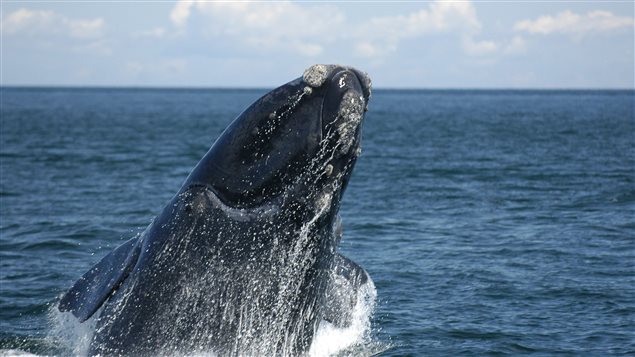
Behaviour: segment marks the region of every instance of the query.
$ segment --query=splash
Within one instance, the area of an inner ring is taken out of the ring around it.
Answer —
[[[13,349],[0,349],[0,357],[36,357],[39,356],[25,351]]]
[[[199,261],[205,261],[206,269],[217,273],[207,276],[183,275],[184,280],[179,283],[180,289],[174,296],[174,304],[163,305],[163,310],[155,311],[153,324],[147,332],[149,338],[159,336],[167,343],[154,355],[169,356],[216,356],[208,346],[215,345],[219,335],[235,336],[222,347],[222,356],[256,356],[260,355],[293,356],[295,344],[300,342],[304,336],[298,334],[302,329],[297,324],[299,312],[302,316],[316,313],[318,308],[313,300],[299,311],[295,306],[302,302],[302,279],[297,278],[298,273],[305,274],[315,256],[310,253],[310,247],[314,242],[312,232],[319,218],[328,211],[333,197],[331,192],[326,191],[316,200],[315,215],[301,227],[291,248],[285,244],[270,246],[269,253],[258,259],[252,257],[241,263],[240,274],[236,274],[236,265],[223,260],[221,251],[211,251]],[[351,314],[351,323],[345,327],[339,327],[327,321],[320,321],[307,354],[312,357],[323,357],[336,355],[352,347],[370,343],[371,319],[375,304],[376,291],[373,282],[370,280],[357,291],[356,303]],[[99,311],[84,323],[80,323],[69,313],[62,313],[53,307],[50,312],[50,319],[53,327],[49,337],[71,356],[86,356],[96,328],[100,330],[109,328],[108,324],[97,326],[97,320],[103,309]],[[162,252],[160,259],[172,265],[186,266],[192,262],[188,245],[200,236],[192,229],[179,237],[181,243]],[[111,304],[110,315],[129,315],[128,320],[134,321],[135,311],[127,308],[135,304],[131,293],[140,280],[131,278],[127,283],[129,288],[121,287],[123,294]],[[211,199],[216,210],[226,216],[228,208],[219,200]],[[265,232],[253,230],[254,241],[258,239]],[[210,318],[210,311],[222,311]],[[196,316],[196,320],[188,320],[192,315]],[[203,235],[210,233],[202,229]],[[213,195],[206,191],[206,196]],[[151,331],[155,326],[158,331]],[[203,225],[210,223],[198,222]]]
[[[322,320],[308,354],[311,357],[323,357],[336,355],[354,346],[366,345],[372,343],[371,330],[371,318],[374,312],[376,297],[376,288],[371,280],[358,291],[357,301],[352,314],[352,323],[347,327],[338,327],[327,321]]]
[[[327,321],[321,321],[308,354],[309,357],[326,357],[344,354],[348,356],[367,356],[376,353],[367,351],[377,350],[379,345],[371,336],[371,319],[374,312],[376,300],[376,288],[371,280],[359,290],[355,307],[352,313],[352,323],[346,327],[338,327]],[[57,345],[63,351],[61,355],[87,356],[88,349],[93,336],[97,318],[101,312],[101,309],[90,319],[83,323],[79,323],[77,319],[70,313],[61,313],[53,306],[49,312],[51,328],[47,337],[50,343]],[[174,357],[219,357],[212,351],[202,351],[194,353],[179,353],[178,348],[173,353],[163,355]],[[34,357],[38,355],[18,350],[0,350],[0,357]],[[260,346],[261,350],[267,346]]]
[[[57,309],[56,304],[49,309],[48,317],[51,328],[48,333],[47,339],[51,345],[58,346],[64,355],[81,356],[86,356],[94,333],[97,319],[101,313],[101,309],[96,312],[91,318],[81,323],[69,312],[61,312]]]

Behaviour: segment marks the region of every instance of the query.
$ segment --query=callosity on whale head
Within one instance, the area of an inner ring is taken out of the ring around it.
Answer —
[[[60,300],[59,310],[72,312],[82,322],[102,308],[88,354],[150,356],[212,352],[220,356],[295,356],[307,353],[321,321],[328,321],[340,326],[347,325],[355,294],[363,284],[372,284],[364,269],[337,253],[336,247],[341,236],[341,225],[337,214],[341,198],[360,152],[361,127],[371,90],[370,79],[354,68],[335,65],[314,65],[306,70],[304,75],[264,95],[232,122],[193,170],[179,191],[143,233],[115,249],[82,277]]]
[[[309,192],[316,192],[323,186],[339,181],[341,185],[334,194],[341,195],[360,151],[361,124],[371,92],[371,83],[367,75],[353,68],[335,65],[314,65],[306,70],[303,76],[272,91],[261,98],[244,111],[223,133],[187,179],[184,188],[192,184],[202,184],[215,191],[224,203],[230,206],[246,208],[261,205],[274,200],[294,197],[306,197]]]

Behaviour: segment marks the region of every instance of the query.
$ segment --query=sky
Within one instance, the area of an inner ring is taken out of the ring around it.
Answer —
[[[274,87],[301,75],[304,69],[315,63],[336,63],[353,66],[369,73],[376,88],[635,88],[635,5],[633,1],[515,1],[493,0],[453,1],[267,1],[253,2],[180,0],[176,1],[57,1],[1,0],[1,85],[189,87]]]

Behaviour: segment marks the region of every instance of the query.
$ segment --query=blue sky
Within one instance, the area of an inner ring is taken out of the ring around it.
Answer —
[[[312,63],[339,63],[355,66],[369,73],[376,87],[393,88],[634,88],[634,29],[634,1],[404,1],[290,2],[286,1],[242,2],[181,0],[177,1],[20,1],[2,0],[2,48],[1,85],[149,86],[208,87],[273,87],[298,76]]]

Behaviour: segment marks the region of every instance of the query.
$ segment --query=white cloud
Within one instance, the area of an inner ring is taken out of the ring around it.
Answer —
[[[92,20],[69,20],[65,19],[65,22],[68,28],[69,33],[72,37],[79,38],[94,38],[101,37],[103,31],[104,25],[104,20],[101,18],[97,18]]]
[[[371,18],[366,26],[366,32],[370,28],[376,29],[376,33],[382,33],[386,36],[397,38],[404,37],[414,37],[437,32],[445,32],[455,30],[461,30],[469,32],[476,32],[482,27],[477,18],[475,10],[470,2],[442,2],[438,1],[431,4],[428,9],[423,9],[408,15],[402,15]]]
[[[72,51],[76,53],[104,56],[112,55],[112,41],[107,40],[104,36],[105,22],[102,18],[86,19],[69,18],[52,11],[44,11],[22,8],[8,14],[2,19],[1,30],[8,35],[25,38],[25,42],[33,43],[37,47],[41,49],[55,48]]]
[[[2,21],[1,30],[8,34],[24,34],[32,36],[45,36],[55,34],[59,34],[70,37],[80,39],[93,39],[101,37],[103,34],[105,23],[102,18],[88,19],[71,19],[51,11],[40,11],[21,8],[7,15]]]
[[[463,49],[469,54],[481,54],[495,49],[496,45],[490,41],[477,42],[472,39],[480,30],[482,26],[476,14],[474,7],[469,1],[463,2],[451,2],[435,1],[426,8],[407,15],[376,17],[369,19],[366,24],[362,24],[356,32],[357,37],[366,39],[363,43],[357,46],[357,51],[359,55],[367,57],[374,57],[386,55],[397,50],[400,42],[404,39],[422,37],[426,35],[455,32],[461,34]]]
[[[21,32],[32,32],[30,33],[41,31],[51,26],[54,22],[56,15],[53,11],[33,11],[22,8],[11,13],[4,18],[3,18],[1,26],[3,32],[10,34]]]
[[[462,41],[462,47],[465,52],[469,55],[474,56],[481,56],[490,54],[494,53],[498,50],[499,46],[498,44],[492,41],[476,41],[470,36],[465,36]]]
[[[369,42],[363,41],[365,42],[359,42],[355,47],[356,52],[360,55],[364,57],[376,57],[382,53],[382,49],[381,49],[377,46]],[[395,51],[395,48],[392,48],[391,51]]]
[[[335,6],[322,4],[311,6],[288,1],[268,2],[213,2],[198,0],[181,0],[173,8],[170,14],[170,20],[178,31],[186,31],[194,21],[195,14],[202,14],[207,19],[202,26],[209,37],[229,39],[259,51],[285,51],[308,57],[320,56],[330,48],[339,48],[354,52],[357,56],[379,59],[396,51],[403,40],[418,38],[430,35],[448,33],[457,35],[457,42],[466,54],[480,56],[496,52],[500,46],[492,41],[479,41],[475,39],[482,27],[472,3],[468,1],[452,2],[438,0],[419,10],[405,15],[371,17],[360,23],[354,23],[346,19],[342,10]]]
[[[237,42],[241,42],[259,50],[277,50],[288,51],[309,57],[321,54],[325,45],[336,39],[338,30],[344,25],[344,16],[338,8],[328,5],[323,5],[310,7],[304,6],[288,1],[264,3],[254,2],[216,2],[181,0],[173,8],[170,15],[171,22],[181,30],[185,29],[190,21],[194,10],[213,19],[207,22],[204,30],[208,36],[220,36],[233,39]]]
[[[177,2],[177,3],[170,13],[170,18],[173,24],[177,26],[182,26],[186,25],[188,19],[191,13],[191,8],[195,1],[189,0],[181,0]]]
[[[515,55],[524,53],[527,51],[527,47],[526,42],[523,37],[519,36],[515,36],[505,47],[503,51],[504,54],[509,55]]]
[[[548,15],[542,16],[534,20],[523,20],[516,23],[514,29],[518,31],[524,31],[533,34],[544,34],[559,33],[579,35],[595,32],[603,32],[623,28],[633,28],[635,23],[633,17],[623,17],[617,16],[608,11],[591,11],[581,15],[567,10],[554,16]]]

